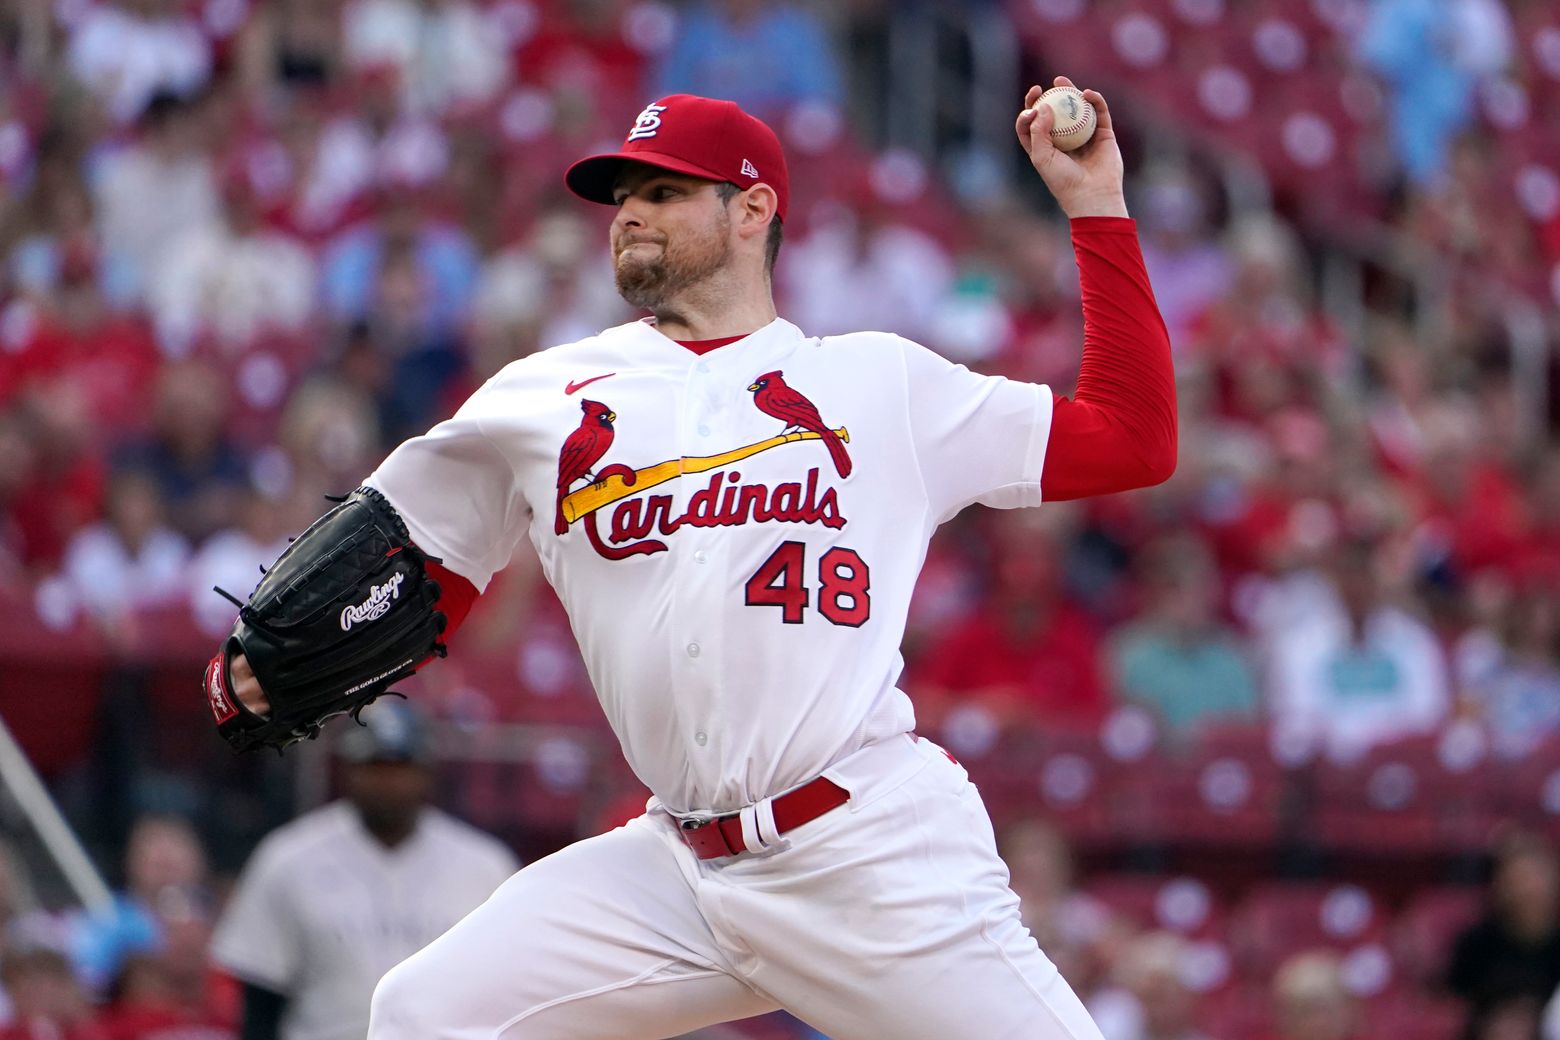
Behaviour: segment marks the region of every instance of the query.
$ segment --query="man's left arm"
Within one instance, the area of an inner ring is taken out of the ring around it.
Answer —
[[[1049,137],[1054,117],[1048,106],[1032,107],[1043,89],[1030,87],[1014,129],[1031,162],[1068,217],[1080,272],[1085,332],[1082,365],[1074,398],[1057,397],[1040,485],[1046,500],[1060,500],[1121,491],[1162,482],[1174,471],[1177,451],[1177,417],[1169,338],[1152,293],[1136,234],[1125,205],[1123,165],[1107,102],[1096,90],[1082,92],[1096,110],[1097,127],[1089,143],[1071,153],[1058,150]],[[1058,76],[1055,86],[1071,86],[1071,80]]]

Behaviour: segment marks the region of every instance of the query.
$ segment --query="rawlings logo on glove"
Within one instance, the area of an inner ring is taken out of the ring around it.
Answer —
[[[205,686],[208,704],[219,726],[235,717],[238,711],[226,687],[225,661],[221,652],[208,665],[205,677]]]
[[[427,574],[428,557],[411,542],[404,524],[386,499],[373,488],[359,488],[308,528],[282,555],[240,609],[238,622],[207,670],[203,689],[222,736],[238,750],[285,746],[317,735],[326,719],[357,712],[432,657],[445,655],[440,637],[447,619],[436,607],[441,589]],[[243,654],[271,708],[267,716],[256,715],[232,694],[230,664],[237,654]]]
[[[341,614],[340,625],[342,631],[348,631],[353,624],[376,620],[389,611],[392,600],[398,597],[401,584],[406,575],[398,573],[392,576],[391,580],[372,589],[369,599],[361,604],[344,608]]]

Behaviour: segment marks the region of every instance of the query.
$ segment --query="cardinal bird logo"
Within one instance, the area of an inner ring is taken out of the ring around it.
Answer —
[[[560,451],[557,484],[557,506],[555,514],[555,534],[562,535],[566,533],[568,525],[564,517],[563,502],[573,485],[582,478],[589,477],[594,484],[593,470],[613,443],[615,432],[613,424],[617,414],[603,403],[587,399],[581,401],[582,418],[578,427],[569,434]]]
[[[794,428],[818,434],[830,454],[840,478],[848,477],[852,470],[852,463],[842,439],[824,423],[816,406],[804,395],[786,383],[782,372],[777,370],[760,375],[748,389],[754,393],[755,406],[762,412],[783,422],[786,432]]]

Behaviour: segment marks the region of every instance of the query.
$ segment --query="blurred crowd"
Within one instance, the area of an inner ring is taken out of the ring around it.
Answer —
[[[287,541],[400,440],[428,428],[508,361],[635,317],[612,292],[603,215],[562,191],[566,162],[617,142],[646,101],[675,90],[729,97],[774,122],[789,150],[796,200],[776,274],[780,312],[812,335],[866,328],[900,332],[976,369],[1072,389],[1082,325],[1067,230],[1015,153],[991,176],[899,148],[872,103],[895,74],[847,51],[919,5],[590,0],[8,0],[0,3],[0,606],[12,629],[72,633],[132,660],[155,649],[175,614],[208,639],[226,630],[234,609],[212,586],[244,596]],[[1180,469],[1167,485],[1131,496],[956,518],[935,541],[912,610],[904,657],[922,728],[975,751],[1014,731],[1097,727],[1123,704],[1142,708],[1166,742],[1189,741],[1227,723],[1259,723],[1296,754],[1350,761],[1383,744],[1461,726],[1501,761],[1553,755],[1560,742],[1560,464],[1552,374],[1560,252],[1560,14],[1541,1],[1036,0],[1007,5],[1033,81],[1063,71],[1111,96],[1127,142],[1130,202],[1176,351],[1182,419]],[[533,559],[521,555],[479,603],[444,673],[501,677],[428,700],[439,712],[520,721],[561,687],[589,698],[567,632]],[[1152,87],[1181,83],[1229,130],[1232,77],[1214,91],[1194,75],[1227,68],[1257,84],[1299,68],[1336,83],[1378,118],[1347,178],[1350,221],[1336,221],[1342,158],[1292,176],[1311,136],[1166,135]],[[6,987],[73,1001],[62,963],[49,954],[6,960]],[[1286,965],[1275,978],[1301,1007],[1336,993],[1336,965],[1322,957]],[[1180,958],[1168,941],[1134,948],[1133,993]],[[1098,51],[1080,55],[1031,30],[1036,23],[1094,26]],[[193,971],[169,983],[191,1001],[223,1000]],[[1230,171],[1255,169],[1273,186],[1259,205]],[[1115,1036],[1192,1037],[1190,1025],[1143,1025]],[[199,921],[210,903],[186,899],[166,912]],[[1351,1033],[1283,1026],[1297,1040]]]

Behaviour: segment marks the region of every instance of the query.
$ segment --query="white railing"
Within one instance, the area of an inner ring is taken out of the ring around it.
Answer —
[[[113,907],[113,896],[77,837],[65,820],[40,778],[4,721],[0,718],[0,781],[12,797],[81,904],[91,912],[107,912]]]

